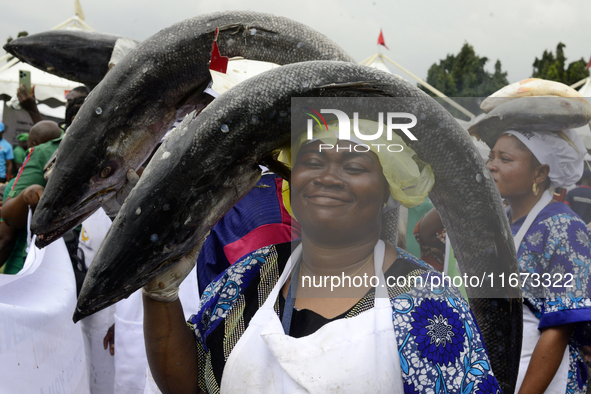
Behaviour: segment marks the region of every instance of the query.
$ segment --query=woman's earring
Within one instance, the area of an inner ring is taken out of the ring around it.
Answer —
[[[539,189],[537,183],[533,183],[532,190],[532,191],[535,197],[536,196],[539,194]]]
[[[383,210],[387,205],[388,204],[386,201],[383,205]]]

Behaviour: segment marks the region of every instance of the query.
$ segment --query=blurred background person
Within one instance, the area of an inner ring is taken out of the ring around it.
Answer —
[[[16,176],[26,156],[26,152],[28,149],[28,133],[22,133],[17,136],[17,144],[13,146],[14,161],[13,164],[13,176]]]
[[[564,202],[587,224],[591,223],[591,170],[587,169],[583,173],[581,180],[577,183],[577,187],[569,191]]]
[[[5,183],[12,178],[12,171],[14,155],[13,152],[12,145],[7,141],[3,137],[5,129],[5,125],[0,121],[0,183]]]

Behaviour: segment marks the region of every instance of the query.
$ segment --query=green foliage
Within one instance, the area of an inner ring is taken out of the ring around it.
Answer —
[[[452,97],[485,97],[508,84],[507,78],[507,73],[502,71],[501,61],[497,60],[494,73],[487,72],[484,67],[488,61],[488,57],[479,57],[475,52],[473,47],[469,44],[465,43],[457,55],[448,54],[445,59],[440,60],[439,64],[434,63],[428,71],[427,82],[446,95]],[[431,92],[421,86],[428,94],[435,96]]]
[[[22,31],[17,34],[17,38],[23,37],[28,35],[28,32],[26,31]],[[7,39],[6,43],[8,43],[12,41],[13,39],[10,35]]]
[[[539,78],[561,82],[567,85],[571,85],[584,78],[589,76],[589,70],[585,69],[587,62],[582,58],[576,61],[571,62],[565,70],[566,58],[564,54],[564,49],[566,45],[560,42],[557,46],[556,51],[556,56],[550,51],[544,51],[540,60],[536,56],[533,66],[533,72],[532,77]]]

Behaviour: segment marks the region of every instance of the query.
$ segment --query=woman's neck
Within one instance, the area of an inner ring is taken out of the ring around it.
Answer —
[[[537,196],[530,194],[521,198],[508,199],[509,204],[511,211],[510,224],[512,224],[516,221],[523,217],[527,216],[540,199],[542,198],[543,194],[549,192],[546,190],[540,192]]]
[[[303,250],[301,266],[302,270],[309,274],[318,275],[331,275],[355,272],[364,266],[370,256],[373,252],[375,246],[379,239],[378,237],[361,240],[355,244],[334,246],[330,245],[322,245],[314,242],[302,234],[302,242]]]

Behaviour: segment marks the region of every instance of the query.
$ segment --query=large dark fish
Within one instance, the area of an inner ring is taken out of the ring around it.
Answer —
[[[401,97],[387,106],[386,110],[415,113],[420,122],[412,130],[418,140],[408,142],[420,158],[432,166],[436,181],[430,196],[440,213],[463,273],[480,277],[484,273],[517,273],[517,264],[510,228],[496,187],[478,152],[467,135],[450,114],[432,99],[400,78],[362,66],[339,62],[304,62],[272,70],[245,81],[219,97],[202,112],[196,121],[187,117],[159,148],[120,211],[88,271],[78,302],[75,321],[93,313],[131,294],[199,243],[217,220],[254,185],[260,175],[258,164],[279,147],[290,145],[291,97]],[[469,288],[470,304],[481,328],[494,371],[506,393],[513,392],[518,369],[522,331],[521,291],[492,293],[478,288]],[[367,112],[375,115],[376,107]]]
[[[483,118],[468,129],[469,133],[484,141],[491,149],[499,138],[507,130],[532,131],[556,131],[586,126],[591,120],[591,106],[584,98],[576,97],[520,97],[506,102],[496,107]]]
[[[56,163],[32,221],[32,231],[38,235],[36,246],[43,247],[80,223],[124,185],[127,169],[136,169],[145,161],[177,117],[203,105],[206,95],[202,93],[210,79],[209,64],[216,28],[220,28],[217,44],[222,55],[284,64],[312,60],[328,60],[355,61],[325,36],[306,26],[283,17],[251,12],[222,12],[189,19],[165,29],[143,42],[120,62],[91,93],[77,115],[60,145]]]
[[[5,50],[22,61],[51,74],[92,86],[98,85],[108,71],[108,65],[116,40],[124,37],[85,31],[63,30],[51,30],[15,39],[3,46]]]

